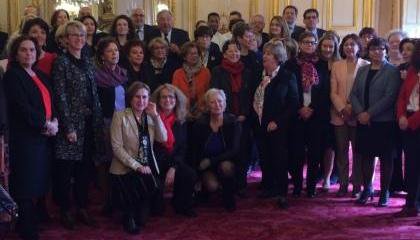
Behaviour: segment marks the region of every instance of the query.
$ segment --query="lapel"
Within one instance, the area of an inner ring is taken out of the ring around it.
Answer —
[[[385,71],[387,67],[386,68],[387,63],[385,60],[382,65],[378,71],[373,78],[371,82],[371,87],[373,87],[383,74],[385,74],[386,71]]]
[[[133,129],[134,132],[137,138],[138,140],[139,138],[138,128],[137,126],[136,119],[135,121],[133,110],[132,112],[131,108],[128,108],[125,110],[125,114],[128,120],[128,121]]]

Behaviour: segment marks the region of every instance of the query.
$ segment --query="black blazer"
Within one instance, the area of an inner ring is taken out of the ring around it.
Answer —
[[[186,42],[190,41],[189,37],[188,32],[185,31],[181,29],[176,28],[172,28],[171,32],[171,36],[170,43],[173,43],[180,47]],[[158,37],[162,37],[162,35],[160,29],[156,27],[152,27],[152,28],[148,37],[147,42],[148,42],[154,38]]]
[[[151,32],[153,31],[154,27],[150,25],[146,24],[144,24],[144,28],[143,29],[144,33],[144,37],[143,42],[147,43],[145,42],[150,39]],[[138,38],[138,35],[137,36]]]
[[[7,115],[6,114],[7,110],[6,109],[6,101],[4,89],[3,79],[3,75],[4,73],[2,68],[0,66],[0,136],[4,134],[5,132]]]
[[[299,100],[298,99],[298,92],[296,78],[294,74],[288,71],[282,66],[281,66],[278,73],[270,82],[266,87],[264,93],[264,99],[262,116],[261,121],[261,126],[264,131],[266,131],[269,122],[274,121],[278,126],[278,130],[282,132],[287,130],[289,126],[292,116],[296,113]],[[287,136],[286,134],[283,136]]]
[[[224,113],[223,118],[223,124],[219,131],[222,135],[225,151],[216,157],[210,158],[211,166],[217,166],[218,163],[224,161],[229,161],[236,162],[238,156],[240,144],[241,127],[239,123],[234,115],[228,113]],[[191,141],[195,143],[190,145],[191,149],[191,162],[192,166],[196,169],[202,159],[209,157],[205,155],[205,151],[208,139],[213,130],[211,129],[210,124],[210,116],[206,113],[201,116],[194,124],[192,128],[191,137]]]
[[[210,88],[216,88],[221,89],[225,92],[226,96],[226,112],[231,113],[232,105],[232,90],[230,77],[230,73],[224,69],[219,65],[212,70],[210,84]],[[240,115],[248,116],[250,112],[250,108],[251,104],[249,84],[250,80],[251,72],[245,67],[242,73],[242,87],[240,93],[239,92],[240,98]]]
[[[173,126],[172,130],[175,140],[173,151],[170,155],[167,152],[161,144],[156,142],[153,147],[154,147],[154,152],[160,169],[164,170],[172,167],[177,168],[181,164],[185,162],[186,155],[187,149],[187,122],[182,123],[178,121],[176,121]]]
[[[299,41],[299,38],[300,34],[306,31],[306,29],[302,27],[296,26],[295,27],[295,28],[291,36],[293,36],[291,37],[297,41]],[[318,28],[317,29],[317,36],[318,40],[324,35],[326,31],[324,29]]]
[[[215,67],[219,65],[220,65],[222,58],[223,57],[218,45],[215,43],[211,42],[209,50],[209,54],[208,59],[207,66],[206,66],[210,71]]]
[[[172,78],[174,71],[180,67],[179,63],[171,58],[168,57],[166,62],[161,73],[157,74],[155,72],[152,65],[149,63],[145,66],[148,66],[145,68],[146,72],[146,79],[145,83],[150,87],[152,93],[158,87],[163,84],[168,83],[172,83]]]
[[[311,119],[316,120],[323,120],[328,119],[329,111],[329,97],[330,95],[328,91],[329,87],[328,86],[327,76],[324,70],[320,70],[321,64],[315,64],[319,77],[319,84],[312,86],[311,93],[311,102],[309,106],[307,106],[314,110],[314,112]],[[302,81],[301,68],[298,64],[296,58],[288,60],[285,64],[285,68],[291,72],[296,76],[298,93],[298,109],[303,108],[303,92]],[[297,119],[298,114],[296,110],[295,116]]]
[[[263,49],[263,48],[266,42],[267,43],[269,40],[270,42],[270,37],[268,33],[263,32],[262,35],[262,42],[260,47],[258,48],[260,52],[261,51],[262,53]]]

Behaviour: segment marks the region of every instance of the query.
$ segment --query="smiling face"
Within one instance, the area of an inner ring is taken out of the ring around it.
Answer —
[[[69,27],[66,41],[67,45],[67,48],[72,51],[81,51],[86,42],[86,34],[85,32],[80,30],[76,27]]]
[[[411,42],[405,42],[402,47],[402,51],[401,53],[403,57],[405,63],[406,62],[410,62],[412,56],[414,51],[414,44]]]
[[[176,99],[175,92],[171,91],[167,88],[163,88],[160,92],[159,105],[159,107],[162,111],[167,112],[172,112],[175,110],[176,104]]]
[[[223,114],[224,111],[226,106],[225,102],[223,98],[220,94],[216,93],[212,94],[211,94],[208,99],[208,107],[210,114],[214,115],[218,115]]]
[[[295,10],[296,9],[294,9],[290,7],[284,10],[283,16],[288,24],[293,24],[295,23],[297,18],[297,14]]]
[[[372,63],[377,64],[379,64],[385,60],[386,54],[386,47],[382,45],[378,46],[370,46],[369,51],[369,57]]]
[[[193,66],[197,64],[200,59],[199,52],[198,54],[198,49],[196,47],[193,47],[189,48],[184,58],[185,63],[190,66]]]
[[[131,108],[136,112],[141,112],[147,108],[149,101],[149,94],[148,90],[144,88],[139,88],[136,93],[131,100],[130,103]]]
[[[165,33],[169,33],[173,26],[173,19],[172,15],[168,12],[161,12],[158,17],[157,21],[158,25],[158,29],[159,28],[161,32]]]
[[[27,68],[32,66],[36,61],[36,48],[33,41],[28,40],[24,40],[20,45],[17,52],[16,59],[17,61],[22,67]]]
[[[134,46],[136,47],[132,47],[129,52],[128,59],[130,63],[131,64],[136,66],[140,66],[143,62],[144,58],[144,53],[143,48],[139,46]]]
[[[38,46],[41,47],[45,45],[46,43],[47,36],[47,32],[42,28],[38,25],[33,25],[29,30],[28,35],[31,37],[35,38],[37,41]]]
[[[271,23],[270,21],[269,33],[274,37],[281,37],[282,33],[282,26],[280,22],[276,19],[272,19]]]
[[[116,26],[116,33],[121,36],[128,35],[129,30],[128,23],[126,19],[122,19],[122,18],[118,20],[117,19]]]
[[[238,37],[238,40],[241,46],[241,48],[247,49],[251,49],[252,45],[252,43],[254,36],[253,32],[249,31],[245,31],[244,35],[242,37]]]
[[[311,30],[316,29],[317,25],[319,21],[319,19],[316,13],[314,12],[309,12],[304,16],[304,20],[303,21],[306,27],[306,28]]]
[[[240,59],[240,51],[235,43],[230,43],[232,44],[229,44],[227,49],[224,54],[223,53],[224,58],[233,63],[235,63],[239,61]]]
[[[358,57],[357,56],[359,52],[360,51],[359,46],[354,39],[350,38],[344,42],[343,48],[344,54],[347,57],[345,58],[349,58],[353,59]]]
[[[324,59],[328,60],[332,58],[335,48],[335,44],[333,40],[329,39],[325,39],[321,44],[321,54]]]
[[[86,29],[87,35],[90,36],[94,35],[96,30],[95,24],[93,20],[89,18],[87,18],[83,20],[83,24],[85,25]]]
[[[153,45],[152,50],[152,57],[157,60],[162,60],[166,58],[168,53],[168,47],[161,43],[157,42]]]
[[[58,26],[63,25],[69,21],[68,17],[67,16],[66,12],[62,11],[60,11],[57,16],[56,25]]]
[[[300,42],[299,43],[300,50],[304,53],[308,54],[312,54],[314,53],[316,49],[317,43],[315,38],[311,36],[312,37],[306,37]]]
[[[279,63],[278,62],[271,50],[270,48],[266,48],[268,49],[264,49],[263,60],[263,66],[266,71],[267,72],[271,72],[275,69],[276,69]]]

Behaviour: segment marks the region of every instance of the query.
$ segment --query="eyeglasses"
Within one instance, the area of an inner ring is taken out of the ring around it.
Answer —
[[[70,37],[74,37],[77,38],[75,37],[83,38],[87,35],[84,33],[71,33],[67,35]]]
[[[302,41],[303,46],[304,45],[307,45],[314,46],[318,44],[317,41]]]
[[[163,99],[175,99],[175,96],[173,95],[161,95],[160,98]]]
[[[387,49],[384,47],[372,47],[368,49],[370,50],[368,51],[373,51],[371,52],[378,51],[383,51]]]

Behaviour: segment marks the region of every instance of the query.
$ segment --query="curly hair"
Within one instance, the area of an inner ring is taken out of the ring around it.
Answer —
[[[187,114],[188,114],[187,105],[187,97],[183,94],[181,90],[175,86],[167,83],[160,86],[154,91],[151,98],[153,102],[155,102],[157,106],[157,109],[160,110],[161,108],[159,101],[161,97],[161,94],[162,90],[166,89],[167,90],[175,95],[176,103],[174,112],[178,121],[182,123],[185,122]]]

